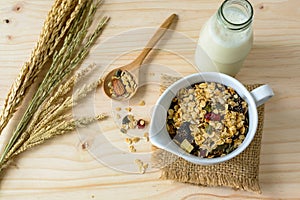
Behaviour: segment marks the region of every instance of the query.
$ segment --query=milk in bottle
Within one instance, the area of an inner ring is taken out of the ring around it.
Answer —
[[[195,57],[196,66],[198,67],[201,72],[208,71],[212,71],[221,72],[233,76],[238,73],[242,66],[244,61],[251,49],[253,41],[252,21],[253,13],[253,9],[250,3],[246,0],[225,0],[217,12],[206,23],[201,30],[196,50]]]

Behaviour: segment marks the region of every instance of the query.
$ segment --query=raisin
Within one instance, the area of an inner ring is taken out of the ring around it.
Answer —
[[[139,129],[143,129],[144,128],[146,124],[145,120],[141,119],[139,119],[137,123],[138,130]]]
[[[221,115],[210,112],[210,113],[205,114],[205,118],[206,120],[219,121],[221,120]]]

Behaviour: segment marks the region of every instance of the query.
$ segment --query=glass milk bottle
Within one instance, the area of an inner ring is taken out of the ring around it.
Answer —
[[[245,59],[252,48],[253,38],[252,23],[253,13],[253,9],[250,3],[246,0],[225,0],[216,13],[206,22],[200,33],[195,55],[195,63],[201,72],[210,71],[214,71],[224,73],[233,76],[237,74],[241,68]]]

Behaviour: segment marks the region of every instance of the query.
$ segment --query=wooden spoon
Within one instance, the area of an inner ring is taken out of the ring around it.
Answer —
[[[138,76],[136,77],[132,75],[129,71],[132,71],[138,69],[142,64],[146,57],[161,38],[165,33],[170,26],[175,20],[178,16],[175,14],[173,14],[167,18],[162,24],[149,41],[146,46],[135,60],[128,64],[118,68],[116,68],[109,72],[104,79],[103,84],[103,88],[106,95],[111,98],[117,100],[127,100],[132,97],[135,93],[137,89],[138,80]],[[129,75],[129,77],[135,84],[136,85],[132,87],[132,92],[126,94],[126,87],[119,78],[121,78],[121,74],[125,74]],[[114,95],[117,93],[119,95]]]

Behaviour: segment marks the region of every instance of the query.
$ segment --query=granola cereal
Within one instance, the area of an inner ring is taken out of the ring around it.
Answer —
[[[218,83],[210,82],[202,82],[180,90],[177,95],[172,101],[171,105],[167,113],[167,129],[172,139],[182,148],[189,153],[202,158],[211,158],[223,156],[231,152],[239,146],[243,141],[247,133],[248,127],[249,126],[247,104],[237,93],[233,88]]]
[[[137,104],[140,106],[145,106],[145,104],[146,104],[144,100],[142,100]]]
[[[111,80],[108,84],[112,98],[117,99],[124,99],[128,98],[135,93],[136,89],[137,89],[137,85],[132,74],[125,70],[118,69],[116,72],[113,76]]]
[[[144,174],[146,171],[149,165],[147,164],[149,163],[144,164],[140,159],[136,159],[135,162],[135,163],[138,167],[139,169],[139,173]]]

